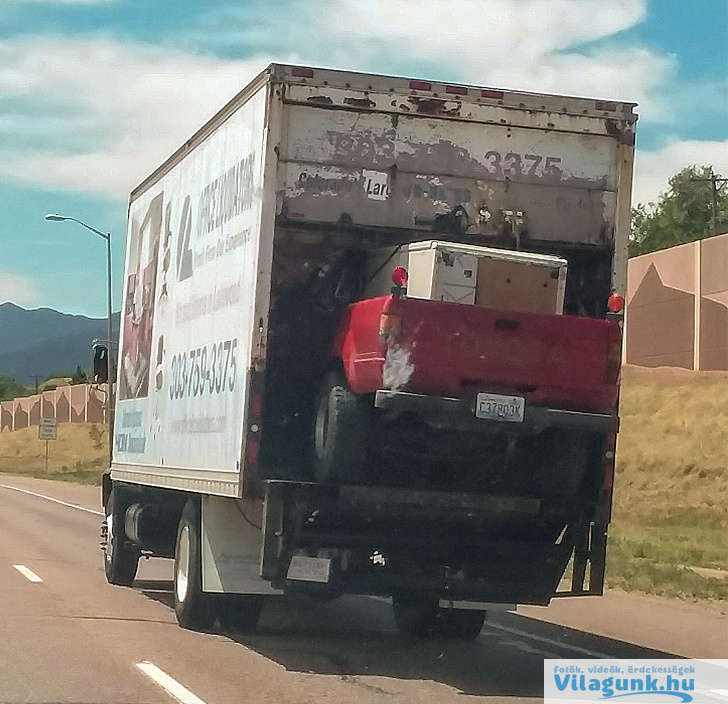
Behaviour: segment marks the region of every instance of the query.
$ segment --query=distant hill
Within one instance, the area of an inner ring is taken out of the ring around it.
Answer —
[[[20,384],[30,385],[34,374],[43,378],[51,374],[73,373],[78,365],[87,370],[90,364],[90,346],[93,339],[105,339],[107,335],[107,320],[62,313],[50,308],[26,309],[9,302],[0,304],[0,376],[13,377]],[[113,319],[114,338],[118,336],[119,313]]]

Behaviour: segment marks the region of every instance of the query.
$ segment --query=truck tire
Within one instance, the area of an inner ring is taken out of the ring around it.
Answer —
[[[444,636],[466,641],[474,641],[479,635],[486,620],[486,611],[478,610],[454,609],[446,609],[442,614]]]
[[[414,597],[410,595],[399,595],[393,597],[393,605],[396,624],[401,634],[408,637],[422,638],[449,638],[467,641],[475,640],[481,632],[486,616],[486,612],[481,610],[451,609],[444,609],[439,607],[439,599],[430,597]]]
[[[249,595],[227,594],[215,598],[215,612],[225,626],[235,631],[245,633],[255,632],[264,603],[264,597],[260,595]]]
[[[199,502],[192,500],[187,500],[179,521],[175,546],[174,577],[174,608],[179,625],[185,628],[196,630],[207,629],[211,627],[215,617],[213,606],[213,596],[202,592],[202,570],[200,530],[201,520]]]
[[[105,575],[108,582],[115,585],[129,586],[133,583],[137,571],[140,554],[139,548],[126,539],[124,528],[124,514],[126,507],[121,499],[122,493],[118,487],[112,487],[105,508],[105,517],[102,531]]]
[[[439,637],[439,607],[437,598],[432,598],[408,595],[393,595],[393,602],[394,617],[399,631],[403,636],[418,638]]]
[[[313,473],[316,481],[324,483],[334,482],[346,484],[363,483],[365,460],[371,417],[371,406],[368,398],[354,393],[349,388],[342,372],[331,372],[325,376],[317,401],[313,437]]]

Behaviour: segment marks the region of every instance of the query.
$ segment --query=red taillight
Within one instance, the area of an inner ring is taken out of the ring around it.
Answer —
[[[401,316],[385,313],[380,314],[379,335],[388,340],[397,336],[401,331]]]
[[[258,420],[261,418],[262,412],[262,394],[258,393],[255,393],[252,398],[251,403],[251,419]]]
[[[488,89],[481,90],[481,97],[485,98],[498,99],[503,99],[504,93],[501,91],[492,90]]]
[[[432,84],[428,82],[419,80],[410,80],[409,85],[410,89],[428,91],[432,90]]]
[[[408,273],[406,269],[402,266],[398,266],[393,269],[391,275],[391,279],[395,286],[399,287],[403,287],[407,284],[408,278]]]
[[[313,69],[304,67],[294,67],[291,72],[294,77],[313,78],[314,74]]]
[[[609,296],[607,303],[607,307],[609,312],[614,313],[618,313],[623,311],[625,304],[625,300],[623,296],[618,293],[614,292]]]
[[[246,457],[248,465],[254,465],[258,463],[260,447],[259,433],[249,433],[247,438],[246,451]]]

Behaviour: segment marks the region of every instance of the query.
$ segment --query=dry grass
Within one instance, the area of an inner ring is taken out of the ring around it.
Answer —
[[[0,433],[0,472],[24,474],[31,476],[95,484],[99,483],[102,471],[108,466],[108,441],[105,425],[81,423],[77,424],[59,424],[58,429],[58,439],[49,443],[48,472],[45,471],[45,441],[38,440],[38,427],[31,427],[16,431]]]
[[[728,570],[728,377],[726,373],[697,373],[666,369],[650,370],[626,367],[623,380],[621,409],[622,427],[618,442],[613,523],[610,532],[608,580],[611,585],[666,595],[728,599],[728,579],[707,576],[711,570]],[[690,567],[709,569],[699,574]]]

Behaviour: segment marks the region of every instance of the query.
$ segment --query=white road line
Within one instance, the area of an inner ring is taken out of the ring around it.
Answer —
[[[585,654],[591,657],[603,659],[609,659],[614,656],[603,653],[578,646],[572,645],[553,639],[529,633],[525,631],[496,624],[486,622],[485,628],[491,628],[503,631],[527,639],[543,642],[553,646]]]
[[[69,507],[96,515],[103,516],[104,512],[91,509],[75,504],[67,502],[51,497],[31,491],[3,484],[0,484],[0,488],[4,488],[40,498]]]
[[[16,563],[13,567],[15,569],[27,579],[31,582],[35,583],[39,583],[43,582],[42,578],[41,578],[35,573],[27,567]]]
[[[205,702],[195,695],[166,673],[150,662],[144,661],[136,664],[136,667],[158,684],[169,694],[183,704],[205,704]]]

